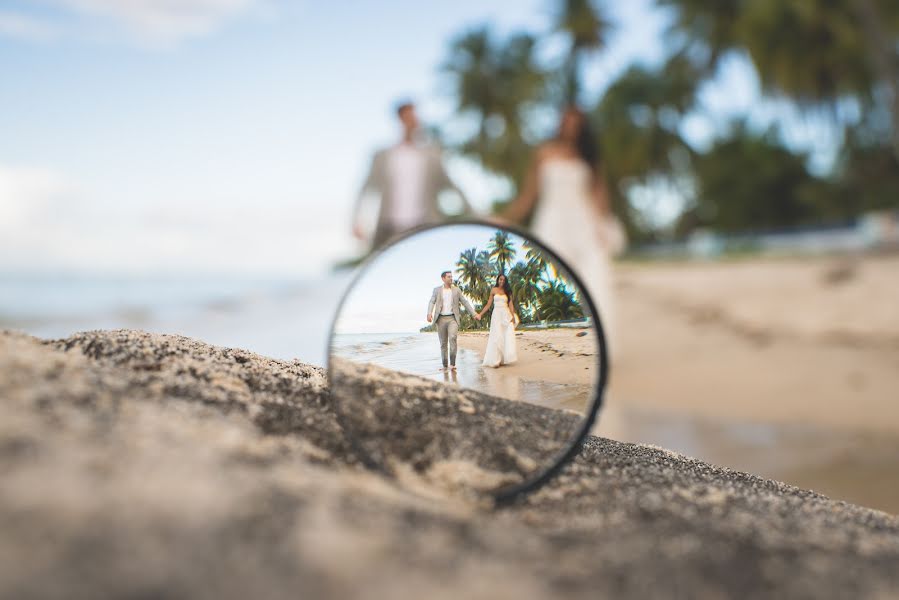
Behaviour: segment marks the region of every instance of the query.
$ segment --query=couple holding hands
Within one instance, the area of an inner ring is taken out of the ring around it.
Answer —
[[[462,306],[479,322],[492,305],[491,322],[486,349],[482,362],[482,366],[493,367],[517,362],[515,327],[520,320],[515,312],[510,285],[504,273],[498,276],[495,285],[491,290],[488,301],[480,312],[475,311],[468,299],[463,295],[459,287],[454,285],[452,271],[445,271],[441,274],[442,284],[434,289],[428,306],[427,321],[435,324],[438,333],[443,369],[456,370],[457,338],[461,317],[460,311]]]

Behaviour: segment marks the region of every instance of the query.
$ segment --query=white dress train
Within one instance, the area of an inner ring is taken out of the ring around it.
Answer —
[[[583,282],[599,313],[610,349],[614,345],[615,330],[611,264],[610,255],[601,241],[605,225],[594,209],[591,188],[592,172],[584,160],[553,158],[542,164],[539,173],[539,200],[532,222],[531,229],[538,240],[543,242],[565,262]]]
[[[506,295],[495,294],[493,299],[494,305],[491,314],[491,321],[487,344],[482,365],[489,367],[498,367],[503,364],[510,364],[517,361],[517,355],[515,335],[515,328],[512,315],[508,305],[508,299]]]

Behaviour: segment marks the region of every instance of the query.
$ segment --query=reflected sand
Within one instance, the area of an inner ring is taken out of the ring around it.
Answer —
[[[403,336],[367,339],[362,343],[348,343],[336,344],[333,349],[335,355],[361,363],[369,363],[413,375],[506,399],[525,402],[543,407],[571,411],[584,414],[593,396],[594,384],[566,383],[523,376],[522,369],[505,366],[494,368],[483,367],[481,354],[476,350],[460,347],[457,356],[457,371],[442,371],[438,351],[436,334],[409,334]],[[563,369],[571,359],[559,358],[559,364]]]

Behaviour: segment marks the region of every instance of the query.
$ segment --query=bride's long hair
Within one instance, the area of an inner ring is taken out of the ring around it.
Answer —
[[[508,278],[505,273],[498,273],[494,287],[502,287],[503,290],[507,297],[511,299],[512,295],[512,291],[510,283]],[[503,278],[503,284],[504,285],[500,286],[500,278]]]
[[[564,131],[567,119],[574,117],[578,119],[579,126],[573,141],[579,157],[586,162],[594,174],[598,173],[600,162],[600,153],[597,138],[591,127],[587,116],[580,108],[575,105],[569,105],[563,110],[557,138],[562,140],[566,137]]]

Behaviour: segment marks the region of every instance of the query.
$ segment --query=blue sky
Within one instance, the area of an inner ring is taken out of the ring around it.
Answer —
[[[490,21],[501,34],[520,29],[543,32],[553,3],[543,0],[461,0],[423,5],[410,0],[325,2],[265,0],[16,0],[0,3],[0,238],[0,271],[153,273],[162,272],[245,273],[308,277],[359,251],[349,232],[350,211],[373,149],[396,139],[391,106],[398,97],[416,98],[425,122],[446,123],[452,108],[437,70],[451,38],[468,27]],[[660,39],[666,16],[649,8],[650,0],[609,4],[620,27],[607,54],[586,66],[585,77],[595,94],[633,60],[657,61],[664,51]],[[726,86],[709,86],[710,115],[684,124],[700,145],[728,115],[756,102],[758,91],[750,69],[737,61],[721,74]],[[487,176],[466,160],[450,158],[449,171],[478,207],[484,210],[506,183]],[[552,54],[552,38],[544,47]]]

